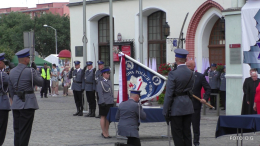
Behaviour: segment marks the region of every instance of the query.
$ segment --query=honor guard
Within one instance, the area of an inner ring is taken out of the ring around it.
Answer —
[[[146,114],[143,110],[141,105],[138,103],[139,101],[141,91],[139,90],[130,90],[130,97],[127,101],[120,103],[116,114],[116,119],[119,120],[118,127],[118,134],[122,136],[128,137],[127,144],[117,143],[115,143],[115,146],[141,146],[141,143],[139,137],[139,131],[140,119],[144,120],[145,118],[146,120]]]
[[[104,62],[102,60],[98,60],[100,61],[97,61],[98,65],[98,71],[97,69],[95,73],[96,87],[98,82],[99,81],[103,79],[102,75],[101,70],[104,69]],[[96,90],[97,102],[99,101],[99,96],[97,91]],[[100,118],[100,115],[99,115],[97,116],[96,117],[96,118]],[[98,106],[99,108],[99,105]]]
[[[112,89],[112,84],[110,80],[109,81],[110,73],[110,68],[105,68],[101,70],[102,76],[103,79],[98,82],[97,86],[97,90],[99,97],[99,102],[98,100],[99,108],[99,115],[101,116],[100,119],[100,123],[102,131],[101,136],[105,138],[111,138],[109,135],[109,122],[106,118],[107,115],[111,106],[112,108],[114,104],[114,98]]]
[[[204,75],[209,77],[209,84],[211,88],[211,93],[218,93],[219,91],[219,73],[216,69],[216,65],[217,66],[214,62],[213,64],[212,62],[211,67],[208,67],[204,74]],[[210,97],[210,101],[211,105],[215,107],[215,111],[217,109],[216,104],[216,97],[217,96],[213,95]],[[210,68],[210,72],[209,70]]]
[[[193,101],[194,112],[192,115],[192,119],[193,137],[193,142],[194,146],[199,146],[200,142],[199,143],[200,135],[200,128],[201,110],[201,103],[206,103],[206,102],[210,96],[211,90],[210,86],[206,79],[204,75],[194,70],[196,66],[195,61],[191,60],[186,62],[186,64],[189,69],[194,72],[195,76],[193,89],[192,91],[194,95],[200,98],[200,101],[195,99],[191,101]],[[204,88],[205,92],[204,96],[201,100],[201,91],[202,87]]]
[[[84,72],[80,67],[80,61],[74,61],[75,67],[75,71],[73,66],[71,69],[69,75],[69,79],[73,78],[72,88],[74,96],[75,104],[76,104],[77,112],[72,116],[83,116],[83,110],[82,99],[83,101],[82,97],[82,93],[84,90]]]
[[[96,69],[94,68],[93,70],[93,62],[89,61],[87,62],[86,63],[87,67],[87,71],[85,71],[85,78],[84,76],[85,84],[85,88],[88,104],[89,102],[89,113],[84,117],[95,117],[96,103],[95,94],[96,86],[95,75]]]
[[[8,118],[10,109],[10,104],[9,99],[7,95],[8,87],[9,78],[8,74],[4,71],[5,63],[4,61],[5,57],[5,53],[1,53],[0,56],[0,90],[0,124],[0,146],[2,146],[4,142],[6,134],[7,126],[8,122]]]
[[[33,61],[30,68],[27,67],[30,61],[30,49],[23,49],[15,54],[18,58],[19,64],[14,68],[10,71],[9,78],[10,78],[9,83],[9,90],[10,98],[12,99],[12,103],[11,108],[13,112],[13,117],[14,141],[14,145],[17,146],[27,146],[29,142],[35,111],[35,110],[39,109],[36,97],[34,93],[34,86],[40,86],[40,88],[43,84],[43,80],[40,73],[36,70],[37,68],[34,62]]]
[[[184,49],[174,49],[175,54],[175,60],[177,65],[177,69],[169,72],[168,78],[166,86],[166,91],[164,99],[163,114],[165,117],[168,125],[170,121],[171,127],[172,135],[175,146],[192,146],[191,128],[191,119],[194,112],[192,100],[190,96],[192,88],[194,83],[194,75],[192,71],[185,65],[186,60],[187,61],[186,57],[189,52]]]
[[[220,91],[220,96],[222,103],[222,105],[225,107],[221,110],[225,110],[226,108],[226,77],[225,79],[226,72],[226,68],[224,65],[224,68],[219,72],[221,72],[220,77],[220,89],[219,87]]]

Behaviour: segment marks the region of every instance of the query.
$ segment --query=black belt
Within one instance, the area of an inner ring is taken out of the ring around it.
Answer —
[[[74,81],[72,82],[79,83],[83,83],[81,82]]]
[[[25,94],[33,94],[35,92],[33,91],[24,91]],[[16,91],[15,93],[14,91],[14,95],[17,95]]]
[[[175,93],[176,96],[181,96],[188,95],[188,92],[182,92],[178,93]]]
[[[94,84],[91,82],[84,82],[87,84]]]

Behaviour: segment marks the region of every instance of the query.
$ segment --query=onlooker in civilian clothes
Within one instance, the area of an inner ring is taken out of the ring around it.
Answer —
[[[53,69],[51,73],[52,77],[51,76],[52,86],[51,84],[52,90],[52,96],[57,96],[58,88],[58,72],[56,68],[56,64],[53,64],[52,67]]]

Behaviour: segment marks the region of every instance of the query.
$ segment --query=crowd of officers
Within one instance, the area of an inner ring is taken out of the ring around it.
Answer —
[[[175,57],[176,65],[174,69],[169,72],[167,83],[163,109],[163,114],[168,125],[170,124],[174,143],[177,146],[192,146],[191,127],[191,123],[193,126],[194,140],[193,142],[195,146],[199,146],[200,126],[200,119],[201,103],[206,103],[209,98],[212,91],[214,91],[214,82],[211,80],[216,77],[221,78],[222,75],[216,75],[216,71],[214,70],[215,64],[211,64],[212,70],[208,73],[210,80],[209,84],[206,80],[204,75],[195,71],[195,61],[190,61],[186,62],[187,51],[183,49],[175,49]],[[8,119],[8,113],[11,109],[13,112],[14,146],[27,146],[29,142],[35,111],[39,108],[36,97],[34,93],[34,85],[42,86],[44,81],[40,73],[36,70],[36,66],[34,62],[31,63],[31,67],[27,67],[30,62],[30,49],[24,49],[16,53],[18,57],[19,63],[16,67],[11,70],[9,75],[4,72],[4,53],[0,53],[0,83],[0,113],[0,128],[0,145],[4,143]],[[102,132],[101,135],[104,138],[111,138],[109,135],[109,122],[106,118],[110,108],[114,106],[114,98],[111,81],[109,80],[110,74],[110,68],[104,68],[104,61],[98,60],[98,69],[93,68],[93,62],[88,61],[83,69],[80,68],[80,61],[74,61],[75,67],[70,68],[69,78],[73,80],[72,87],[76,108],[76,113],[72,116],[83,116],[83,92],[86,91],[87,100],[89,104],[89,112],[85,117],[95,117],[96,103],[95,95],[97,98],[99,109],[100,124]],[[118,129],[118,134],[128,138],[127,144],[115,143],[116,146],[124,145],[135,146],[141,146],[139,135],[139,131],[140,119],[145,119],[146,115],[139,103],[141,91],[131,90],[130,97],[127,101],[120,103],[115,119],[119,120]],[[192,99],[193,94],[201,98],[201,90],[203,86],[205,92],[204,97],[199,101]],[[6,93],[9,92],[10,102]]]

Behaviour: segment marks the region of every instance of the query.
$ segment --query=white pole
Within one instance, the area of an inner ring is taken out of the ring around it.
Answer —
[[[110,17],[109,15],[110,29],[110,65],[111,71],[110,78],[112,85],[112,93],[114,90],[114,69],[113,54],[113,40],[114,42],[113,38],[114,40],[113,35],[113,9],[112,0],[109,0],[109,13]]]
[[[143,37],[143,19],[142,6],[142,2],[143,4],[142,0],[139,0],[139,46],[140,58],[140,62],[143,63],[143,40],[144,42]]]

